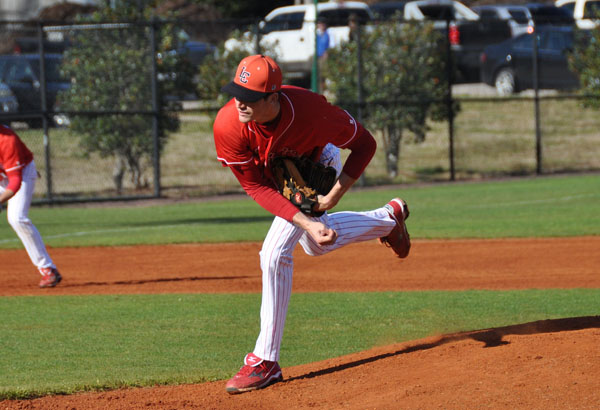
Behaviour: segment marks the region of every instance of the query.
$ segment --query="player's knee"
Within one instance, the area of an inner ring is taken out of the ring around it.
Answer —
[[[291,255],[290,255],[272,250],[268,250],[262,249],[259,254],[260,256],[260,262],[262,271],[275,272],[279,271],[285,267],[292,267],[293,263],[293,259]]]
[[[8,221],[9,224],[16,230],[23,227],[31,225],[31,221],[26,217],[19,215],[14,215],[9,213],[7,217]]]

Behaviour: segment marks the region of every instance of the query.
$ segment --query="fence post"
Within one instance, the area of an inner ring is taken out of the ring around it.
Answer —
[[[159,117],[158,87],[157,81],[157,64],[156,60],[157,56],[156,33],[156,27],[157,23],[154,17],[150,25],[151,61],[152,61],[151,78],[152,106],[152,127],[153,149],[154,188],[154,196],[158,198],[161,196],[161,185],[160,178],[161,174],[160,169],[160,149],[158,125]]]
[[[314,1],[315,14],[314,19],[314,40],[313,57],[311,75],[311,90],[316,93],[322,92],[325,90],[320,90],[320,76],[318,60],[318,40],[317,23],[319,16],[317,3],[319,1],[315,0]]]
[[[448,116],[449,153],[450,178],[451,182],[455,180],[454,135],[454,128],[453,119],[454,115],[453,108],[452,85],[453,80],[452,52],[450,42],[450,17],[446,21],[446,50],[447,60],[446,64],[447,80],[448,84],[447,85],[446,100]]]
[[[362,120],[363,90],[363,73],[362,56],[361,25],[361,21],[357,18],[356,34],[357,50],[357,98],[358,102],[357,111],[357,117],[358,121],[362,124]],[[366,186],[365,176],[365,172],[363,172],[359,179],[359,186]]]
[[[542,173],[542,147],[540,123],[540,114],[539,83],[539,66],[538,62],[539,36],[537,30],[534,30],[533,45],[533,59],[532,63],[533,76],[534,98],[535,133],[536,143],[536,172],[538,175]]]
[[[255,54],[262,54],[262,52],[260,44],[260,22],[261,21],[257,20],[254,23],[253,28],[255,35]]]
[[[38,49],[40,64],[40,97],[43,132],[43,138],[45,162],[47,193],[47,197],[50,203],[53,203],[52,181],[50,144],[48,132],[48,125],[46,85],[46,70],[45,63],[44,38],[42,22],[38,20],[37,25]]]

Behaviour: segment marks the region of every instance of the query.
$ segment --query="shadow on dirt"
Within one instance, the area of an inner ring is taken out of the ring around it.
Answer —
[[[434,348],[447,343],[470,339],[476,340],[484,343],[484,348],[493,347],[508,344],[509,342],[502,340],[505,335],[526,335],[544,333],[552,333],[566,331],[572,331],[593,328],[600,328],[600,316],[586,316],[582,317],[543,320],[521,324],[489,329],[471,331],[445,335],[441,336],[436,340],[430,343],[423,343],[412,346],[393,352],[383,354],[335,366],[285,380],[286,382],[298,379],[308,379],[363,365],[369,363],[395,356]]]
[[[75,284],[65,284],[61,285],[61,288],[66,288],[70,287],[75,288],[80,287],[103,286],[128,285],[136,285],[154,283],[174,282],[199,281],[224,280],[237,280],[253,278],[253,276],[234,276],[226,277],[222,276],[208,277],[205,276],[201,277],[189,277],[167,278],[162,278],[142,280],[130,280],[107,282],[87,282]]]

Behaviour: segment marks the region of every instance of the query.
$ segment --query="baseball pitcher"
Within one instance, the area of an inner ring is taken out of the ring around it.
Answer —
[[[213,128],[217,159],[232,171],[247,194],[275,217],[260,252],[260,264],[262,271],[262,295],[260,332],[253,351],[247,354],[240,370],[226,385],[228,393],[239,393],[265,387],[283,379],[278,363],[281,343],[292,286],[293,251],[298,242],[308,255],[322,255],[351,243],[378,239],[401,258],[407,257],[410,249],[410,240],[404,220],[410,215],[405,201],[396,197],[381,208],[365,212],[339,212],[328,214],[363,172],[376,150],[376,142],[370,133],[347,112],[328,103],[323,96],[301,88],[282,85],[282,73],[275,61],[268,56],[254,55],[245,58],[240,62],[233,80],[221,90],[234,97],[218,112]],[[339,149],[347,149],[351,152],[342,166]]]

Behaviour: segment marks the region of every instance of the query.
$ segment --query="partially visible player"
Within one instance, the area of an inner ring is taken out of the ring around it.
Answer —
[[[7,202],[7,220],[22,242],[32,262],[38,269],[42,276],[39,286],[43,288],[55,286],[63,279],[49,255],[39,232],[28,216],[36,180],[38,175],[32,153],[14,131],[5,125],[0,125],[0,211],[3,204]]]
[[[405,201],[396,197],[383,206],[372,211],[323,213],[321,217],[310,217],[301,212],[279,192],[273,178],[271,162],[277,156],[303,157],[336,169],[338,178],[328,195],[318,196],[318,206],[312,209],[318,212],[332,209],[364,171],[376,150],[376,142],[370,133],[347,112],[328,103],[323,96],[301,88],[281,85],[282,74],[277,63],[267,56],[255,55],[244,58],[240,63],[233,81],[222,89],[234,97],[219,112],[213,126],[217,157],[223,166],[229,167],[247,193],[260,205],[276,216],[259,253],[263,275],[262,280],[261,329],[254,350],[246,355],[243,368],[225,385],[228,393],[238,393],[262,388],[283,379],[278,363],[286,316],[292,289],[293,252],[298,242],[307,254],[315,256],[326,254],[348,244],[376,239],[389,246],[398,257],[407,258],[410,248],[410,239],[404,222],[409,213]],[[340,148],[351,151],[343,165],[341,161]]]

